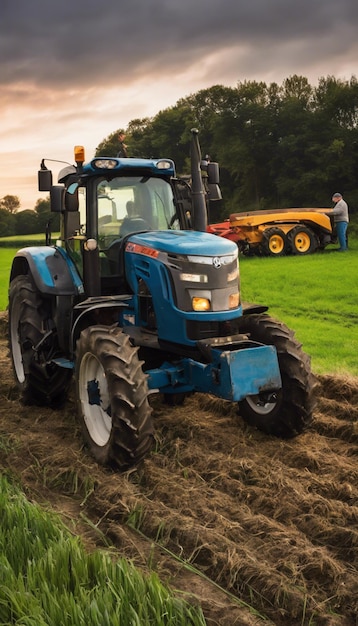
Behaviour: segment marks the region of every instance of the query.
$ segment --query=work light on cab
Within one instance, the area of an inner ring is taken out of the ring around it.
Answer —
[[[158,169],[170,169],[174,167],[174,165],[172,161],[168,160],[159,160],[156,165]]]
[[[92,166],[98,169],[114,169],[118,164],[117,160],[115,159],[96,159],[92,160]]]

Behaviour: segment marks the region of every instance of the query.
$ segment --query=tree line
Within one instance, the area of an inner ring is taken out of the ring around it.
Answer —
[[[216,221],[234,212],[262,209],[293,207],[330,207],[333,192],[339,191],[343,194],[353,213],[358,206],[358,82],[355,76],[346,81],[330,76],[320,78],[316,86],[310,85],[306,77],[294,75],[284,80],[282,84],[251,81],[238,82],[237,87],[213,86],[178,100],[174,106],[161,110],[153,117],[132,120],[125,129],[116,129],[97,146],[96,155],[116,156],[119,130],[125,130],[129,157],[167,157],[175,160],[178,177],[190,173],[189,150],[191,128],[198,128],[203,156],[209,155],[212,161],[219,161],[223,200],[216,204],[210,221]],[[0,231],[3,235],[42,232],[48,219],[52,217],[49,211],[49,200],[38,200],[33,211],[17,211],[20,204],[16,196],[5,196],[0,202]],[[52,230],[56,229],[58,224],[53,223]]]
[[[198,127],[202,151],[220,164],[223,200],[220,204],[219,212],[223,218],[233,212],[261,209],[296,207],[330,207],[332,194],[341,191],[353,211],[358,205],[358,84],[357,79],[343,80],[331,76],[319,78],[317,86],[311,86],[305,77],[294,75],[284,80],[282,84],[251,81],[239,82],[235,88],[216,85],[179,100],[175,106],[162,110],[152,118],[133,119],[125,130],[129,156],[170,157],[175,161],[178,175],[189,173],[190,128]],[[115,155],[118,148],[117,129],[98,145],[96,155]]]
[[[58,231],[60,226],[58,214],[51,213],[50,208],[50,198],[38,199],[33,210],[19,210],[21,207],[20,199],[16,196],[12,195],[7,195],[0,199],[0,229],[1,237],[6,237],[16,235],[22,235],[44,233],[49,223],[52,231]]]

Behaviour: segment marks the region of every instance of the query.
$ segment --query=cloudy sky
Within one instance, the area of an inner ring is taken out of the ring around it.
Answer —
[[[330,75],[347,80],[358,75],[358,1],[352,0],[105,0],[0,0],[0,198],[8,194],[19,196],[22,209],[33,208],[37,199],[45,196],[37,191],[37,172],[42,157],[73,162],[73,145],[85,145],[87,158],[91,157],[98,143],[116,129],[127,125],[130,120],[154,115],[183,97],[217,84],[235,87],[238,82],[252,80],[280,83],[292,74],[305,75],[313,86],[320,77]],[[61,167],[53,164],[54,174]]]

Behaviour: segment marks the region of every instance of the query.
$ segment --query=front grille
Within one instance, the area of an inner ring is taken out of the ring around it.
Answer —
[[[216,337],[225,337],[237,334],[239,333],[239,318],[233,319],[235,320],[220,322],[221,321],[201,322],[190,320],[186,322],[186,329],[187,335],[189,340],[197,341],[204,339]]]

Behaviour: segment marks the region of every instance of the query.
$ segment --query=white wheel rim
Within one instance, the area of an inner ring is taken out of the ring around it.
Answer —
[[[83,415],[85,423],[91,438],[98,446],[102,446],[106,445],[110,437],[112,426],[112,418],[107,412],[110,406],[108,387],[105,372],[99,360],[91,353],[87,353],[83,358],[81,362],[79,376],[79,392]],[[91,393],[88,389],[89,384],[93,387]],[[93,402],[94,399],[98,403]]]
[[[266,402],[262,400],[259,395],[253,395],[251,396],[247,396],[245,399],[247,403],[251,408],[256,413],[260,415],[267,415],[272,412],[275,407],[277,403],[268,401]]]
[[[23,361],[23,357],[21,349],[19,331],[19,323],[20,317],[19,306],[17,306],[15,311],[15,307],[12,308],[11,315],[11,326],[10,330],[11,336],[11,346],[12,358],[17,378],[20,384],[25,383],[25,375]]]

